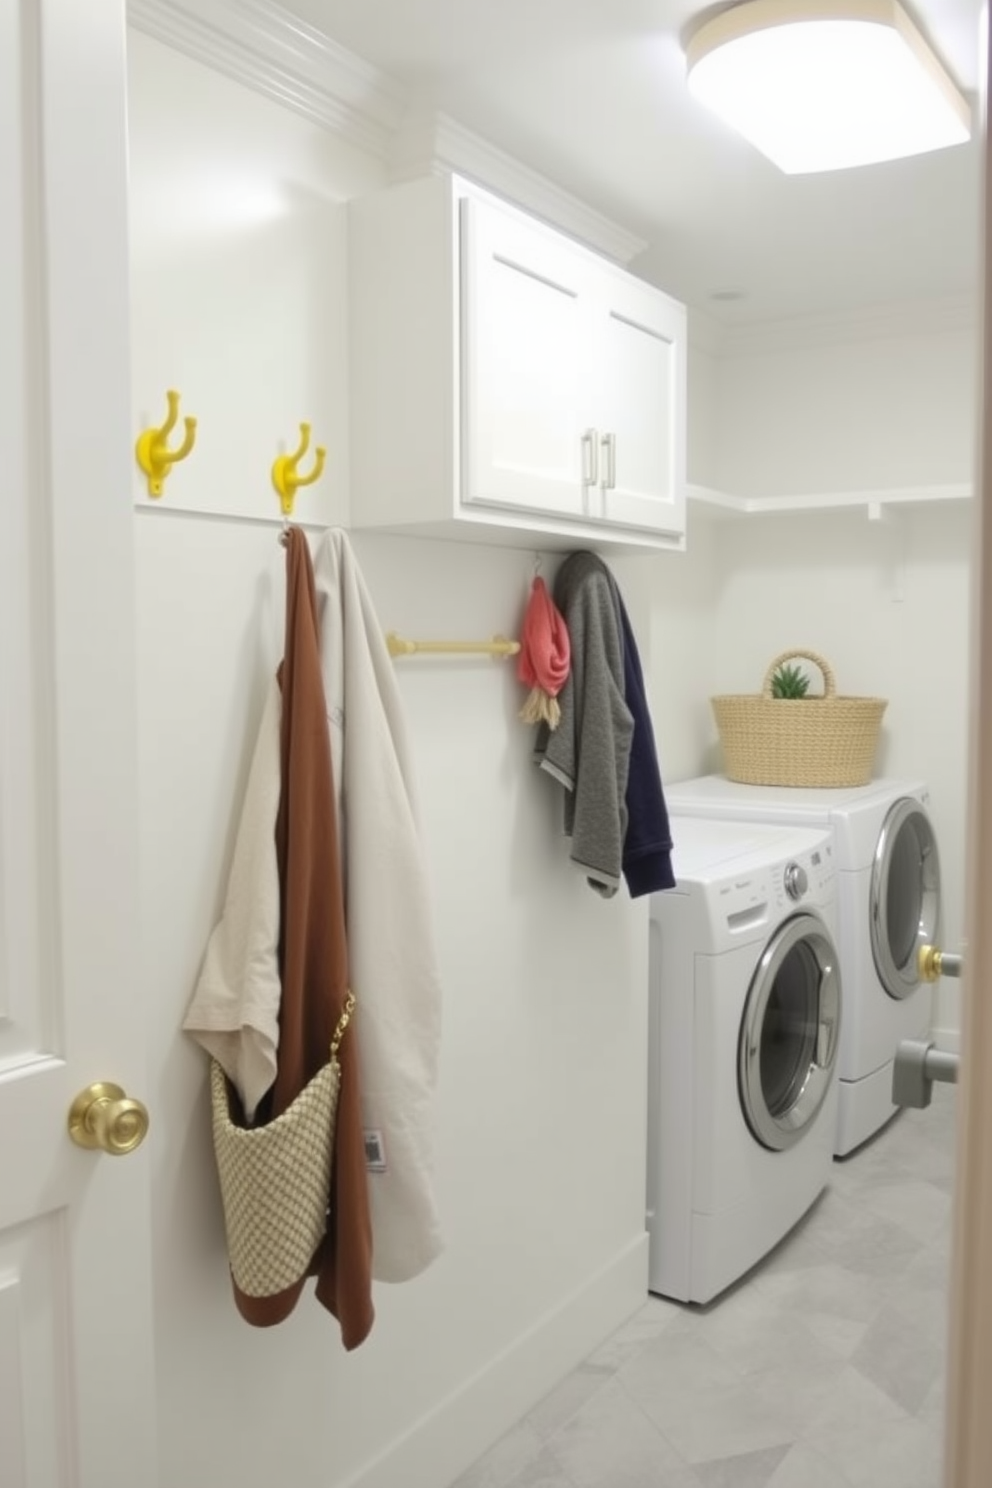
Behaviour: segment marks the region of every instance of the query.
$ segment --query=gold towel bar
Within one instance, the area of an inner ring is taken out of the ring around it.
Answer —
[[[416,654],[484,654],[496,657],[507,657],[519,653],[520,643],[497,635],[487,641],[450,641],[408,640],[393,632],[388,632],[385,639],[388,651],[392,657],[405,656]]]

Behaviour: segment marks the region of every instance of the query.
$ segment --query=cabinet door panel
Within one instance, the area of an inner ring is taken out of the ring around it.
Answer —
[[[587,266],[566,244],[483,203],[468,198],[461,203],[462,306],[461,389],[462,502],[513,507],[572,516],[583,514],[582,435],[590,419],[587,350],[590,312],[584,282]]]
[[[684,312],[682,308],[648,287],[617,279],[602,307],[599,368],[600,372],[600,428],[612,436],[612,448],[605,448],[600,463],[600,488],[595,494],[597,518],[625,526],[674,533],[684,532],[685,360]]]

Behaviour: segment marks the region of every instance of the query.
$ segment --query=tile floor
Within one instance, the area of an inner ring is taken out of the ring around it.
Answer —
[[[730,1292],[703,1309],[652,1299],[456,1482],[455,1488],[939,1488],[955,1110],[954,1088],[935,1087],[933,1103],[926,1111],[906,1111],[854,1157],[833,1165],[830,1186],[807,1217],[769,1258]]]

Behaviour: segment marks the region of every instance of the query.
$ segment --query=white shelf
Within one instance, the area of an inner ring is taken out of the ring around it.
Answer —
[[[914,506],[934,506],[950,502],[962,502],[972,499],[973,488],[969,483],[934,486],[905,487],[845,492],[831,492],[775,497],[744,497],[691,483],[686,489],[691,509],[718,520],[755,515],[848,510],[863,510],[870,520],[882,520],[899,509]]]

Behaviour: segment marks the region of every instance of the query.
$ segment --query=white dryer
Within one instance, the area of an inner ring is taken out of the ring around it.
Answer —
[[[651,898],[647,1220],[650,1238],[649,1289],[683,1301],[707,1302],[755,1265],[800,1219],[829,1180],[836,1120],[836,1064],[841,1013],[841,987],[834,933],[835,885],[830,832],[672,817],[676,887]]]
[[[720,776],[709,776],[666,786],[666,799],[672,813],[705,818],[828,828],[832,831],[837,879],[837,927],[845,1001],[839,1061],[840,1080],[835,1155],[848,1155],[876,1132],[898,1111],[892,1102],[892,1066],[899,1041],[926,1035],[932,1019],[932,991],[918,976],[918,947],[940,942],[941,890],[938,844],[928,810],[929,793],[919,780],[878,779],[863,787],[815,790],[742,785]]]

